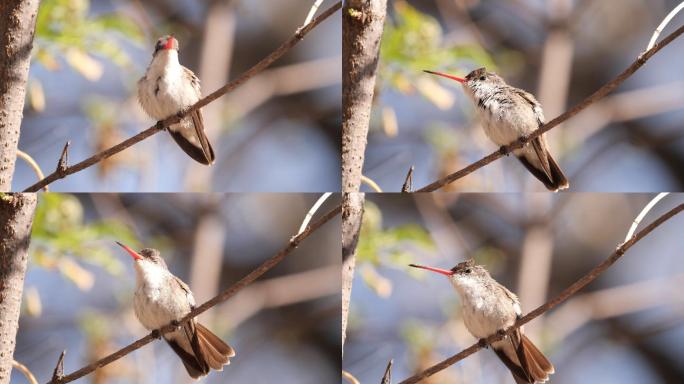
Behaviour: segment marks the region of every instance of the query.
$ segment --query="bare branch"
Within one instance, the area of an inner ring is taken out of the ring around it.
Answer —
[[[684,0],[668,14],[659,25],[654,32],[648,45],[646,49],[647,51],[651,49],[655,44],[660,34],[668,24],[675,15],[681,11],[684,7]]]
[[[393,361],[392,359],[389,361],[382,379],[381,384],[391,384],[391,371],[393,363]]]
[[[18,370],[26,377],[27,381],[31,384],[38,384],[38,382],[35,377],[29,369],[24,365],[15,360],[12,361],[12,366],[13,368]]]
[[[294,34],[274,51],[236,79],[203,98],[193,105],[180,113],[169,117],[158,122],[153,126],[118,144],[72,166],[54,172],[40,181],[25,189],[25,192],[36,192],[48,184],[89,167],[157,133],[178,122],[192,112],[205,106],[238,87],[268,67],[285,54],[299,42],[314,28],[342,7],[341,1],[329,8],[305,26],[298,28]]]
[[[57,167],[56,172],[59,172],[64,173],[68,167],[68,150],[70,145],[70,141],[67,141],[63,149],[59,159]],[[47,186],[46,189],[47,191]]]
[[[414,166],[411,166],[408,172],[407,173],[405,180],[402,186],[401,192],[404,193],[410,193],[412,189],[412,177],[414,170]]]
[[[531,141],[582,111],[611,92],[617,87],[630,77],[648,61],[653,56],[659,51],[680,36],[684,31],[684,25],[645,52],[624,71],[614,79],[600,88],[581,102],[569,110],[539,128],[525,138],[515,142],[496,151],[458,171],[436,181],[416,191],[417,192],[431,192],[443,187],[461,178],[510,153],[514,150],[521,148]]]
[[[56,382],[62,379],[64,375],[64,369],[63,365],[66,352],[66,350],[63,350],[58,359],[58,361],[53,373],[51,381]]]
[[[307,25],[313,18],[318,9],[324,0],[316,0],[310,9],[308,14],[303,25]]]
[[[370,178],[362,174],[361,177],[361,181],[366,184],[377,193],[381,193],[383,192],[379,185],[373,180]]]
[[[188,321],[220,303],[230,298],[281,262],[287,256],[305,239],[324,224],[336,216],[341,212],[341,206],[338,206],[326,214],[322,218],[310,225],[302,232],[290,240],[287,245],[276,254],[264,262],[254,270],[233,285],[216,296],[197,307],[184,317],[178,321],[179,325]],[[115,352],[68,375],[56,380],[53,378],[49,383],[56,384],[61,384],[71,382],[84,376],[123,357],[132,352],[155,340],[157,335],[163,335],[176,329],[176,326],[169,324],[158,330],[154,331],[142,338]]]
[[[416,383],[436,373],[477,352],[485,346],[502,339],[506,335],[560,304],[576,293],[590,283],[607,270],[625,254],[632,246],[652,232],[656,228],[684,210],[684,204],[681,204],[661,216],[621,245],[606,259],[554,298],[550,300],[516,321],[514,325],[505,330],[505,333],[499,334],[495,334],[474,344],[460,352],[425,370],[404,380],[399,384],[409,384]]]
[[[626,236],[624,241],[629,240],[633,235],[637,228],[639,224],[650,210],[663,198],[669,194],[668,192],[662,192],[657,195],[646,205],[634,220]]]
[[[332,194],[331,192],[327,192],[322,195],[319,198],[307,213],[297,233],[298,236],[300,234],[305,230],[313,216],[320,207]]]
[[[36,174],[39,180],[44,178],[45,177],[42,171],[36,161],[29,155],[27,153],[17,149],[17,156],[29,164],[29,165],[33,170]],[[49,190],[47,186],[46,185],[44,189],[47,193]]]
[[[360,384],[360,382],[350,373],[344,370],[342,370],[342,377],[347,380],[350,384]]]

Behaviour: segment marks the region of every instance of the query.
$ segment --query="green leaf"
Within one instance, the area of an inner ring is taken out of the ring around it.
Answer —
[[[84,218],[84,211],[80,201],[73,195],[57,193],[40,194],[33,225],[32,238],[30,249],[33,261],[36,265],[51,269],[59,269],[64,273],[66,278],[73,280],[73,276],[68,276],[69,270],[74,272],[75,268],[64,268],[63,258],[73,258],[76,262],[87,263],[103,269],[112,275],[119,275],[124,269],[120,256],[112,254],[110,245],[115,240],[124,242],[133,246],[139,245],[132,231],[126,226],[119,222],[107,220],[98,220],[87,222]]]
[[[388,20],[385,28],[381,50],[380,73],[381,83],[403,93],[410,93],[415,90],[413,86],[418,76],[425,76],[421,71],[427,69],[438,70],[460,74],[465,71],[465,64],[474,62],[478,66],[485,66],[492,70],[496,69],[493,61],[488,53],[482,47],[471,45],[450,47],[443,44],[444,32],[439,22],[431,16],[421,12],[404,1],[394,2],[395,16],[394,20]]]
[[[34,52],[34,58],[49,70],[55,70],[59,68],[55,63],[54,57],[58,55],[65,57],[71,52],[82,52],[83,55],[96,54],[122,67],[130,66],[131,62],[121,43],[125,41],[140,45],[143,41],[143,33],[138,25],[125,15],[116,13],[111,13],[94,16],[90,15],[90,0],[43,0],[39,9],[36,28],[36,48]],[[91,81],[98,80],[99,76],[87,76],[91,71],[83,71],[83,67],[78,65],[81,61],[67,60],[68,64]],[[90,63],[91,68],[95,63]]]

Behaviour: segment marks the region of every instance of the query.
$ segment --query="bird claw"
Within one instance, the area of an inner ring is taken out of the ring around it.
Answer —
[[[179,330],[181,327],[181,323],[177,320],[173,320],[169,323],[176,329],[174,330]]]
[[[153,338],[157,339],[161,339],[162,335],[160,331],[161,330],[156,329],[151,332]]]
[[[155,123],[156,129],[161,130],[165,130],[167,127],[164,126],[163,121],[159,120],[161,121],[157,121],[156,125]]]
[[[499,149],[500,154],[503,155],[508,156],[510,153],[510,146],[508,145],[501,145]]]
[[[521,136],[520,136],[517,141],[523,146],[527,144],[529,139],[529,136],[525,135]]]
[[[184,118],[185,118],[188,112],[188,110],[189,109],[185,108],[177,112],[176,115],[178,118],[182,120]]]
[[[497,331],[497,335],[503,339],[507,338],[508,337],[508,333],[506,332],[507,331],[502,329]]]
[[[486,338],[480,338],[478,342],[478,346],[484,349],[488,349],[489,347],[488,343],[487,342]]]

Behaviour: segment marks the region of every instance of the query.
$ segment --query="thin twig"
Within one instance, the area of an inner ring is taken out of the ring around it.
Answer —
[[[89,167],[157,133],[178,122],[192,112],[205,106],[241,85],[257,74],[261,72],[285,54],[299,42],[310,31],[341,8],[341,1],[329,8],[320,15],[304,26],[299,28],[290,38],[280,45],[277,49],[241,75],[235,80],[223,86],[180,113],[169,117],[158,122],[153,126],[126,140],[91,157],[61,171],[56,171],[40,181],[25,189],[24,192],[36,192],[48,184]]]
[[[57,365],[56,366],[53,372],[52,379],[50,379],[54,382],[57,382],[63,378],[64,374],[64,369],[63,365],[66,352],[66,350],[63,350],[58,359]]]
[[[44,174],[35,160],[29,155],[27,153],[17,149],[17,157],[21,158],[22,160],[26,161],[36,174],[39,181],[45,177]],[[46,193],[47,192],[49,191],[47,184],[44,189]]]
[[[436,181],[416,191],[417,192],[431,192],[443,187],[508,154],[517,149],[521,148],[531,141],[582,111],[611,92],[618,86],[630,77],[648,61],[653,56],[659,51],[684,33],[684,25],[645,52],[624,71],[614,79],[600,88],[581,102],[572,108],[544,125],[533,132],[528,136],[496,151],[458,171]]]
[[[65,172],[68,167],[68,150],[70,145],[70,141],[67,141],[62,151],[57,165],[56,172],[61,172],[61,173]],[[46,189],[47,191],[47,186]]]
[[[404,380],[399,384],[411,384],[416,383],[438,372],[475,353],[487,345],[500,340],[506,335],[560,304],[593,281],[616,262],[635,244],[650,233],[659,226],[682,211],[684,211],[684,204],[681,204],[661,216],[621,245],[606,259],[566,289],[553,299],[547,302],[516,321],[514,325],[506,329],[504,333],[497,333],[472,345],[464,350],[421,372]]]
[[[388,363],[385,372],[381,381],[381,384],[391,384],[391,371],[393,363],[393,359],[391,359]]]
[[[184,317],[177,322],[181,325],[220,303],[230,298],[281,262],[289,254],[305,239],[324,224],[336,216],[341,212],[341,206],[337,206],[317,221],[310,225],[305,230],[290,240],[286,246],[247,275],[227,289],[194,309]],[[151,342],[155,340],[155,335],[163,335],[176,329],[176,326],[169,324],[153,332],[121,349],[58,380],[53,380],[49,383],[56,384],[61,384],[71,382],[115,361]]]
[[[412,190],[412,177],[414,170],[414,166],[411,166],[407,173],[405,180],[402,186],[402,193],[410,193]]]
[[[307,213],[297,233],[298,236],[300,234],[305,230],[313,216],[320,207],[332,194],[331,192],[327,192],[322,195],[319,198]]]
[[[376,192],[380,193],[384,192],[382,190],[376,182],[370,178],[362,174],[361,177],[361,181],[369,186]]]
[[[303,25],[307,25],[313,18],[318,9],[324,0],[316,0],[309,11],[308,15],[307,16]]]
[[[26,378],[29,382],[31,384],[38,384],[38,382],[35,377],[29,369],[24,365],[13,359],[12,363],[12,367],[15,369],[19,370]]]
[[[642,210],[634,220],[625,238],[625,242],[631,238],[636,230],[639,224],[650,210],[663,198],[669,194],[668,192],[662,192],[652,199]]]
[[[684,0],[668,14],[659,25],[654,32],[648,45],[646,51],[650,50],[655,44],[660,34],[675,15],[681,11],[684,7]]]
[[[344,370],[342,370],[342,377],[352,384],[360,384],[360,382],[350,373]]]

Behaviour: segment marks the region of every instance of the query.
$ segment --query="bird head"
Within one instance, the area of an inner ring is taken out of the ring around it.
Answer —
[[[179,47],[178,40],[170,35],[166,35],[159,38],[155,46],[155,50],[153,56],[157,54],[158,52],[162,51],[173,50],[178,51]]]

